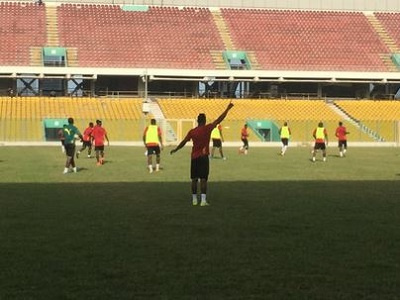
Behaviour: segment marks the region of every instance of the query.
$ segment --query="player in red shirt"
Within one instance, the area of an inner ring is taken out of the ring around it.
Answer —
[[[338,139],[338,144],[340,157],[346,156],[345,155],[347,151],[347,134],[350,134],[348,133],[346,127],[342,125],[344,124],[341,122],[339,122],[339,125],[336,130],[335,135]]]
[[[243,146],[241,146],[239,150],[239,154],[244,153],[246,156],[248,153],[248,147],[249,149],[248,139],[249,135],[248,130],[248,125],[246,124],[244,124],[244,126],[241,130],[241,141],[243,142]]]
[[[92,142],[95,147],[96,157],[98,167],[99,166],[103,164],[104,164],[104,141],[107,140],[107,144],[109,147],[109,140],[107,134],[106,129],[102,127],[102,121],[100,120],[96,120],[96,125],[93,129],[92,134]]]
[[[193,144],[191,155],[191,176],[192,184],[191,182],[192,194],[192,204],[197,206],[198,200],[197,195],[198,183],[200,179],[201,201],[201,206],[205,206],[209,205],[206,199],[208,175],[209,175],[209,147],[211,132],[218,124],[222,122],[227,115],[230,109],[234,106],[231,101],[224,112],[213,122],[206,125],[206,115],[202,113],[198,115],[197,121],[199,125],[195,128],[190,130],[185,137],[175,149],[171,150],[170,154],[172,154],[183,148],[188,141],[192,140]]]
[[[92,145],[91,138],[94,126],[93,122],[90,122],[88,127],[84,130],[83,134],[83,138],[82,143],[83,141],[82,148],[76,153],[76,157],[79,158],[80,153],[86,149],[87,147],[88,149],[88,158],[92,157],[91,156]]]

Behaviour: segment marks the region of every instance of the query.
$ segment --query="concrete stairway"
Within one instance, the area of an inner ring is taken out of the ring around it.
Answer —
[[[231,38],[228,28],[222,15],[221,14],[220,10],[214,10],[216,11],[212,11],[213,18],[218,30],[224,44],[225,48],[225,50],[235,50],[235,47]]]
[[[352,116],[345,111],[332,101],[327,103],[328,107],[332,109],[332,110],[343,118],[346,122],[350,123],[356,127],[362,132],[366,134],[374,140],[374,141],[381,142],[386,141],[380,135],[363,124],[363,123]]]
[[[79,66],[78,61],[77,52],[77,48],[71,47],[69,47],[66,49],[67,53],[67,65],[70,67],[75,67]]]
[[[154,98],[149,98],[151,102],[150,103],[150,112],[157,121],[158,119],[158,123],[161,127],[165,134],[165,140],[164,142],[168,143],[177,141],[177,136],[175,132],[170,123],[166,120],[164,115],[156,99]]]
[[[41,66],[43,65],[42,52],[42,47],[30,47],[30,65],[33,66]]]
[[[253,70],[257,70],[261,69],[261,67],[258,62],[255,54],[253,51],[247,51],[247,56],[250,62],[251,68]]]
[[[366,14],[366,16],[371,25],[375,30],[379,36],[382,41],[383,41],[390,51],[392,53],[399,53],[400,51],[400,50],[393,38],[392,38],[386,30],[382,23],[378,20],[374,14]],[[398,71],[396,65],[392,62],[390,54],[381,54],[381,58],[384,64],[385,64],[389,71],[395,72]]]
[[[59,45],[58,26],[57,11],[57,7],[52,5],[47,5],[46,3],[46,19],[47,39],[47,46],[50,47],[58,47]]]
[[[223,58],[223,51],[211,51],[211,54],[214,65],[217,68],[215,69],[223,70],[227,69],[226,63],[225,62]]]
[[[213,18],[219,32],[221,38],[223,42],[225,50],[234,50],[235,48],[230,36],[229,31],[221,13],[220,10],[213,10],[212,13]],[[223,51],[211,51],[212,59],[213,57],[213,62],[217,70],[218,69],[227,69],[227,67],[224,60],[222,55]]]

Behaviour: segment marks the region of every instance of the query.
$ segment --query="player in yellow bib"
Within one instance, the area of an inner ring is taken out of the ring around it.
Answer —
[[[145,128],[143,135],[143,141],[146,148],[149,173],[152,173],[154,168],[153,166],[152,157],[154,155],[156,155],[156,163],[155,170],[158,172],[160,169],[160,153],[163,148],[162,135],[161,129],[158,126],[155,119],[151,119],[151,124]]]
[[[222,146],[222,142],[224,141],[222,131],[222,127],[219,123],[212,131],[211,133],[211,137],[213,144],[211,152],[211,158],[214,158],[214,155],[215,149],[219,149],[219,152],[223,160],[226,160],[226,156],[225,158],[223,153]]]
[[[289,127],[287,122],[284,122],[284,124],[279,130],[279,132],[282,144],[281,153],[282,156],[284,156],[286,151],[288,147],[288,143],[291,135],[291,131]]]
[[[324,127],[322,122],[319,122],[318,126],[313,132],[313,136],[315,140],[315,143],[313,152],[312,161],[315,162],[316,160],[316,155],[318,149],[322,150],[323,158],[324,163],[326,160],[326,147],[328,144],[328,135],[326,130]]]

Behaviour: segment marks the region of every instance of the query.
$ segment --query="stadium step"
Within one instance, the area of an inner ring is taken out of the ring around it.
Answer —
[[[221,51],[211,51],[211,54],[214,65],[216,68],[217,69],[223,70],[227,69],[226,63],[225,62],[223,58],[223,52]]]
[[[213,18],[218,30],[224,44],[226,50],[235,50],[235,47],[230,35],[230,33],[223,17],[221,14],[220,10],[216,10],[212,12]]]
[[[67,65],[70,67],[75,67],[79,66],[78,61],[78,57],[77,50],[78,52],[77,48],[73,47],[69,47],[66,49],[67,55]]]
[[[157,100],[150,98],[148,99],[152,102],[149,103],[150,111],[154,118],[159,119],[163,119],[165,118],[163,113],[161,109],[158,104]]]
[[[357,128],[362,132],[366,134],[375,141],[380,142],[381,142],[385,141],[383,137],[382,137],[376,132],[368,127],[351,115],[346,111],[335,103],[333,102],[327,102],[328,107],[329,107],[343,118],[343,119]]]
[[[53,6],[47,6],[46,4],[46,21],[47,41],[47,46],[54,47],[60,46],[59,45],[58,26],[57,11],[57,7]]]
[[[177,141],[177,136],[173,128],[170,123],[166,120],[164,115],[156,99],[154,98],[149,98],[151,102],[150,103],[150,111],[154,118],[158,120],[158,124],[160,125],[163,130],[165,136],[164,137],[164,141],[168,143]]]
[[[41,66],[43,65],[42,54],[42,47],[30,47],[30,65],[33,66]]]
[[[385,28],[375,15],[371,14],[366,15],[366,16],[369,22],[381,39],[389,49],[391,53],[399,53],[400,51],[400,50],[395,41],[386,30]]]
[[[397,72],[399,71],[395,64],[393,62],[391,56],[391,54],[381,54],[380,56],[383,62],[390,72]]]
[[[256,55],[255,55],[254,51],[247,51],[246,53],[251,65],[251,69],[253,70],[257,70],[261,69],[261,67],[258,62],[257,59]]]

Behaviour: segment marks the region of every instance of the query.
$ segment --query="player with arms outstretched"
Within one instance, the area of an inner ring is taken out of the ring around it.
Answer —
[[[197,189],[198,191],[198,183],[200,180],[201,201],[200,205],[205,206],[209,205],[206,198],[208,177],[209,173],[209,146],[211,133],[214,128],[225,119],[230,109],[234,106],[232,102],[230,102],[222,114],[213,122],[209,124],[206,124],[206,115],[203,113],[199,114],[197,118],[198,126],[188,132],[186,136],[175,149],[171,150],[170,154],[174,153],[185,146],[186,143],[192,140],[193,144],[191,155],[191,176],[192,184],[191,182],[192,194],[192,204],[197,206],[198,202]]]

